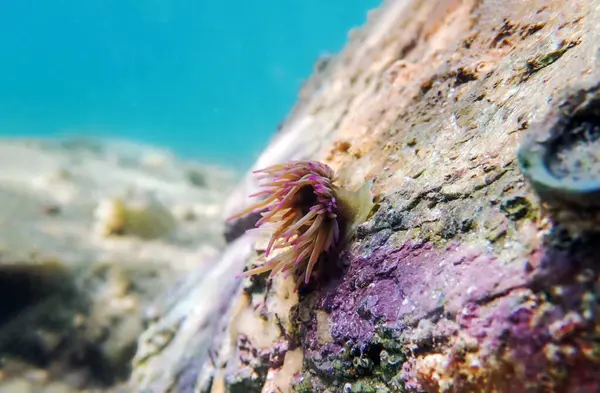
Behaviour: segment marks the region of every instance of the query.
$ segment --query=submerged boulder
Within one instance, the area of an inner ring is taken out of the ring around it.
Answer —
[[[0,392],[26,392],[125,391],[122,385],[129,377],[138,339],[152,315],[147,309],[158,293],[165,291],[181,277],[204,263],[223,246],[222,223],[214,218],[220,215],[221,199],[228,191],[231,174],[211,172],[206,188],[201,189],[189,183],[186,176],[188,166],[176,161],[163,160],[160,167],[139,163],[127,148],[127,161],[109,144],[91,144],[80,142],[3,140],[0,146],[0,341]],[[104,201],[121,201],[103,212],[107,215],[94,216],[95,210]],[[192,211],[197,219],[192,220],[173,211],[176,205]]]
[[[597,55],[599,10],[592,1],[443,1],[390,1],[371,13],[365,27],[352,33],[345,50],[329,60],[305,86],[299,102],[270,145],[256,163],[254,169],[295,159],[313,159],[328,163],[348,186],[372,179],[377,208],[338,257],[321,266],[321,275],[298,293],[290,292],[286,280],[258,275],[238,281],[233,277],[262,256],[262,243],[244,231],[254,226],[257,216],[231,222],[225,231],[230,244],[202,278],[192,278],[162,300],[167,306],[142,338],[154,345],[137,353],[131,386],[138,391],[167,392],[469,392],[598,392],[600,383],[599,311],[600,271],[596,221],[579,228],[577,221],[568,225],[546,209],[547,196],[519,158],[518,150],[528,149],[526,138],[555,113],[564,114],[564,90],[588,99],[600,80]],[[229,199],[224,217],[248,207],[257,186],[250,174]],[[597,146],[597,111],[592,109],[587,117],[589,146]],[[592,171],[570,162],[569,171]],[[595,209],[596,201],[585,208]]]

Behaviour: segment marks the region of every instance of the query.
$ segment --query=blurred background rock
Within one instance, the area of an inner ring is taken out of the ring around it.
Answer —
[[[0,392],[28,392],[44,386],[47,392],[66,392],[75,389],[105,389],[127,379],[137,340],[148,320],[153,319],[151,303],[157,296],[191,271],[203,267],[223,247],[221,211],[223,201],[238,178],[238,174],[222,168],[181,161],[167,151],[148,147],[80,139],[76,140],[4,140],[0,142],[0,327]]]

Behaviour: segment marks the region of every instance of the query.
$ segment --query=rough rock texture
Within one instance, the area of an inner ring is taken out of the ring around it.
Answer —
[[[585,81],[600,80],[598,51],[600,6],[594,1],[484,0],[410,1],[390,1],[371,14],[365,28],[352,34],[346,49],[326,63],[306,85],[296,107],[255,168],[298,158],[320,159],[335,168],[348,187],[372,178],[378,207],[337,260],[323,266],[319,281],[295,294],[288,291],[288,282],[255,277],[236,282],[233,277],[244,263],[253,265],[263,247],[243,231],[252,226],[252,218],[232,223],[227,229],[228,240],[236,239],[215,266],[222,291],[196,287],[179,296],[179,302],[200,302],[192,307],[164,314],[155,325],[166,324],[173,340],[148,354],[154,363],[137,362],[132,383],[140,391],[165,392],[520,392],[600,392],[600,250],[595,236],[570,237],[545,214],[536,195],[522,175],[516,158],[521,139],[556,106],[562,91]],[[249,175],[227,203],[226,216],[248,205],[256,186]],[[200,338],[176,340],[191,334],[181,326],[191,326]],[[151,327],[145,341],[159,337],[162,330]],[[210,298],[197,298],[200,292],[210,293]],[[228,265],[230,278],[220,275]],[[588,120],[598,124],[598,113]],[[206,279],[196,285],[213,285]]]
[[[0,312],[0,392],[68,392],[94,388],[103,392],[128,378],[138,338],[152,314],[148,307],[157,295],[173,285],[179,277],[201,266],[223,247],[220,201],[233,185],[232,174],[226,171],[182,162],[164,152],[145,147],[89,141],[31,141],[3,140],[0,144]],[[119,209],[101,208],[118,199],[129,213],[128,220],[122,221]],[[198,184],[198,177],[203,177],[205,184]]]

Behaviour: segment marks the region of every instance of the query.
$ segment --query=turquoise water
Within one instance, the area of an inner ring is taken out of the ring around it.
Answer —
[[[277,126],[294,103],[303,79],[310,75],[315,59],[321,54],[340,50],[346,40],[348,29],[363,24],[368,10],[380,3],[374,0],[265,0],[261,1],[155,0],[21,0],[1,2],[0,12],[0,136],[24,136],[87,135],[126,138],[167,147],[186,157],[238,166],[248,166],[266,145]]]

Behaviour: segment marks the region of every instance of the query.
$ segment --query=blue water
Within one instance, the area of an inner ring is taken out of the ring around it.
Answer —
[[[268,0],[258,1],[236,0],[21,0],[1,2],[0,11],[0,136],[50,136],[67,134],[118,137],[168,147],[183,156],[240,167],[249,165],[266,145],[277,126],[295,102],[301,82],[310,75],[315,60],[323,53],[339,51],[346,41],[348,29],[364,24],[367,11],[380,3],[376,0]]]

